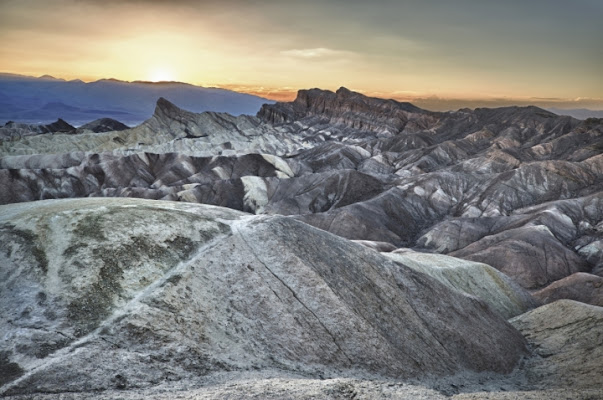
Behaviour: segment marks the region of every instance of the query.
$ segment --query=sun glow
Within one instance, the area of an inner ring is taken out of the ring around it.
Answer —
[[[156,67],[149,72],[149,81],[154,82],[172,81],[176,81],[176,77],[171,69],[164,67]]]

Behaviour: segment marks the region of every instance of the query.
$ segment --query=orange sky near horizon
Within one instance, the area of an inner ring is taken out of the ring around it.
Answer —
[[[291,100],[299,88],[317,87],[334,90],[342,86],[370,95],[406,100],[431,98],[529,101],[536,98],[550,102],[603,105],[603,30],[599,22],[603,16],[603,6],[593,0],[579,0],[572,2],[534,0],[529,4],[516,0],[474,3],[469,0],[460,0],[453,6],[442,0],[430,2],[384,0],[369,4],[355,0],[295,1],[179,0],[167,2],[156,0],[19,0],[0,3],[0,71],[37,76],[47,74],[66,79],[96,80],[103,78],[126,80],[171,80],[236,90],[278,100]]]

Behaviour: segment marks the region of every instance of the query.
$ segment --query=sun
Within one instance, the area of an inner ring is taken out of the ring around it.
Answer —
[[[166,67],[156,67],[150,71],[149,76],[149,80],[152,82],[175,81],[175,76],[172,70]]]

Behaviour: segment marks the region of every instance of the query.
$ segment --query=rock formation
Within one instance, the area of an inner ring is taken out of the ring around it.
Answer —
[[[277,370],[311,377],[357,374],[426,381],[458,373],[510,373],[525,353],[524,340],[502,317],[477,298],[465,296],[418,272],[393,262],[371,250],[288,218],[249,216],[223,208],[133,199],[76,199],[15,204],[1,207],[1,319],[9,323],[1,325],[4,394],[101,390],[113,388],[143,388],[171,379],[191,379],[232,371]]]
[[[584,303],[603,307],[603,277],[585,273],[576,273],[557,281],[546,287],[534,293],[534,296],[545,303],[550,303],[558,300],[565,299],[579,301]]]
[[[257,117],[210,113],[196,114],[182,110],[163,98],[158,100],[154,116],[135,129],[75,135],[36,136],[0,143],[0,185],[9,189],[0,194],[0,203],[67,197],[122,196],[206,203],[256,213],[288,215],[351,240],[387,242],[396,247],[421,248],[492,265],[527,288],[537,289],[577,272],[599,273],[603,256],[601,222],[602,218],[603,156],[600,151],[603,125],[599,120],[580,121],[566,116],[558,116],[535,107],[464,110],[446,113],[428,112],[406,103],[370,98],[343,88],[335,93],[316,89],[300,92],[296,101],[263,106]]]
[[[90,122],[83,125],[79,127],[76,131],[78,133],[89,132],[93,132],[97,133],[101,132],[122,131],[130,128],[128,126],[114,119],[108,118],[102,118]]]
[[[404,265],[433,278],[453,289],[480,298],[507,319],[520,315],[536,307],[539,303],[524,289],[507,276],[489,265],[464,260],[444,255],[415,252],[408,250],[390,252],[382,254],[400,264]]]
[[[526,375],[530,384],[542,389],[562,388],[583,389],[596,389],[601,390],[603,386],[603,377],[600,372],[603,361],[603,308],[585,304],[570,300],[561,300],[543,306],[511,320],[511,323],[523,333],[534,350],[535,357],[530,358],[523,368],[527,371]]]
[[[56,133],[71,134],[76,133],[76,128],[72,126],[61,118],[60,118],[55,122],[50,124],[42,125],[18,123],[11,121],[7,122],[3,127],[0,127],[0,141],[9,139],[14,140],[26,136],[31,136],[50,133]]]
[[[0,142],[1,275],[1,348],[2,393],[26,396],[28,391],[46,392],[120,390],[144,397],[173,379],[205,396],[266,390],[274,396],[299,389],[299,396],[330,393],[335,397],[379,390],[401,396],[413,387],[386,389],[390,383],[412,382],[448,393],[491,390],[539,390],[540,399],[550,395],[546,388],[557,388],[568,397],[600,396],[600,357],[593,345],[600,346],[600,281],[603,271],[603,119],[583,121],[527,106],[431,113],[407,103],[371,98],[342,88],[335,92],[313,89],[300,92],[294,102],[263,105],[256,116],[189,112],[160,97],[151,118],[131,129],[100,121],[74,134],[13,135]],[[103,196],[99,199],[37,200]]]

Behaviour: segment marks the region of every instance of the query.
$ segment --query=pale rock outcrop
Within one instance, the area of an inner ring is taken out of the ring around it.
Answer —
[[[17,140],[23,137],[45,134],[52,134],[57,133],[72,134],[76,133],[76,128],[71,125],[59,117],[56,122],[44,125],[18,123],[11,121],[7,122],[4,126],[0,126],[0,142],[3,140]]]
[[[533,298],[529,293],[510,278],[489,265],[478,263],[438,254],[421,253],[406,249],[400,249],[393,252],[382,254],[394,261],[436,279],[445,285],[453,289],[481,299],[507,319],[520,315],[539,305],[538,301]]]
[[[534,354],[521,369],[525,371],[528,384],[535,389],[552,389],[557,388],[586,389],[599,390],[595,398],[602,394],[603,378],[601,371],[603,367],[603,307],[594,306],[570,300],[560,300],[543,306],[510,320],[513,325],[526,337]]]
[[[351,241],[362,245],[366,247],[382,253],[386,253],[391,252],[396,250],[396,247],[391,244],[386,242],[382,242],[363,240],[353,240]]]

